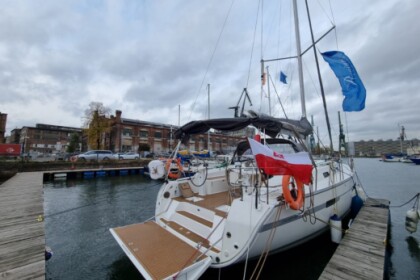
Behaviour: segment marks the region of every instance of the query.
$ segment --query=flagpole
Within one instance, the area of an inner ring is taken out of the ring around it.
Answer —
[[[272,116],[271,111],[271,104],[270,87],[270,81],[269,66],[266,66],[267,76],[267,90],[268,98],[269,112],[269,116]]]

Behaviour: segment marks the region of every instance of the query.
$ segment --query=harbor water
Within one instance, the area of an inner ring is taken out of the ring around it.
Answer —
[[[55,180],[44,185],[44,200],[46,243],[53,250],[53,256],[46,264],[46,279],[144,279],[123,252],[111,235],[109,228],[142,222],[153,217],[156,195],[162,182],[153,181],[142,175],[128,175],[128,176],[94,178],[80,180]],[[400,206],[409,200],[420,191],[420,166],[404,163],[390,163],[382,162],[377,159],[355,159],[355,166],[361,182],[368,196],[390,200],[392,206]],[[259,279],[317,279],[333,253],[337,246],[330,241],[330,234],[327,232],[312,241],[286,252],[272,255],[266,261]],[[401,207],[391,207],[390,256],[388,267],[390,279],[420,279],[420,229],[412,235],[405,230],[405,215],[414,203],[412,202]],[[257,260],[252,260],[247,263],[241,263],[221,270],[209,269],[200,279],[243,279],[245,270],[247,280],[254,270]]]

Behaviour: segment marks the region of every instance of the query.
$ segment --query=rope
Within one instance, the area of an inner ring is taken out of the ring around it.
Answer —
[[[390,207],[397,208],[402,207],[406,205],[415,199],[417,199],[415,203],[415,206],[417,202],[417,205],[420,198],[420,193],[418,193],[416,194],[410,199],[406,202],[400,205],[394,206],[388,206]]]
[[[205,176],[203,182],[200,184],[195,184],[193,180],[193,179],[195,176],[195,175],[190,177],[190,181],[195,187],[199,187],[203,186],[207,179],[208,173],[208,167],[209,166],[205,165]],[[200,172],[198,170],[198,172],[196,174]]]
[[[248,262],[249,254],[249,250],[250,248],[248,244],[247,253],[247,254],[245,262],[244,271],[243,280],[247,279],[246,278],[246,274]]]
[[[173,279],[177,279],[177,278],[180,274],[187,266],[188,264],[200,250],[201,246],[202,248],[202,243],[197,243],[198,245],[196,249],[190,257],[185,263],[175,276],[174,275]],[[222,222],[224,219],[223,217],[216,226],[209,234],[205,240],[209,241],[210,236],[212,235]],[[215,247],[213,246],[223,239],[221,238],[218,240],[203,253],[196,258],[196,261],[207,252],[212,248]]]
[[[277,227],[274,227],[274,222],[270,231],[269,237],[267,238],[266,245],[264,249],[261,254],[259,259],[250,278],[248,279],[252,280],[256,272],[256,278],[254,279],[259,279],[261,273],[266,261],[275,234]],[[280,206],[277,211],[276,214],[274,221],[275,221],[279,220],[283,206]]]

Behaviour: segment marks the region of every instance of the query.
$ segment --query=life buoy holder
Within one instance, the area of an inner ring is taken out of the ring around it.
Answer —
[[[284,175],[282,181],[283,197],[284,195],[285,200],[289,205],[291,209],[295,210],[299,210],[303,205],[305,193],[304,192],[304,185],[300,180],[294,179],[296,183],[297,189],[297,197],[295,198],[293,197],[290,189],[289,188],[290,182],[290,178],[293,177],[288,175]]]
[[[165,169],[167,170],[168,174],[168,178],[175,180],[179,178],[181,176],[181,172],[183,171],[182,165],[179,158],[176,160],[172,159],[168,159],[166,162]],[[172,163],[176,164],[177,168],[175,169],[170,167]]]

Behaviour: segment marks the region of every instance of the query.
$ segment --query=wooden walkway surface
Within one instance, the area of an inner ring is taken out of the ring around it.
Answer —
[[[18,173],[12,178],[0,185],[0,279],[45,279],[45,235],[43,218],[43,176],[42,172],[27,172],[23,173]]]
[[[349,229],[340,243],[333,256],[325,268],[319,279],[364,279],[369,280],[380,279],[384,279],[386,246],[388,238],[389,206],[389,201],[385,200],[368,198]]]

